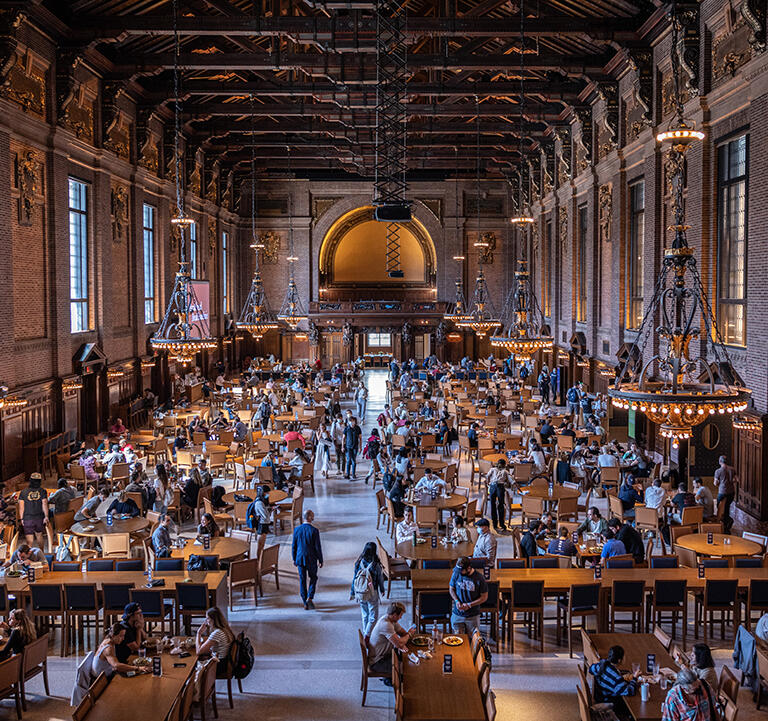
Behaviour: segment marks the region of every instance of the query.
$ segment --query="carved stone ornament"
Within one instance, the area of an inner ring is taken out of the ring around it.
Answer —
[[[215,204],[218,200],[218,188],[220,173],[220,162],[218,159],[212,163],[208,180],[205,191],[205,199],[210,202]]]
[[[483,244],[479,249],[483,264],[486,265],[493,265],[494,261],[494,252],[497,246],[497,239],[495,233],[491,231],[487,231],[480,234],[480,239]]]
[[[676,112],[676,102],[674,90],[674,80],[672,72],[669,67],[662,76],[661,91],[662,113],[664,118]],[[690,99],[691,95],[689,91],[683,86],[680,91],[683,105]]]
[[[568,215],[566,207],[559,207],[558,214],[558,240],[563,247],[566,244],[568,236]]]
[[[435,330],[435,341],[437,345],[441,345],[446,342],[447,328],[446,323],[442,320],[440,320]]]
[[[598,156],[601,160],[618,147],[619,135],[619,110],[618,83],[614,81],[602,81],[597,84],[597,92],[604,105],[603,111],[598,126]]]
[[[19,190],[19,224],[27,226],[31,225],[34,219],[36,208],[36,199],[41,191],[41,169],[37,153],[30,150],[17,158],[17,183]]]
[[[275,231],[267,231],[259,235],[259,241],[263,244],[262,257],[263,263],[269,265],[276,265],[279,260],[279,255],[281,247],[281,238]]]
[[[0,9],[0,84],[5,84],[11,70],[17,62],[18,41],[17,36],[18,29],[26,19],[26,14],[21,3],[14,6]]]
[[[208,242],[211,254],[212,256],[215,252],[217,247],[217,230],[216,226],[217,224],[215,218],[208,218]]]
[[[202,195],[203,152],[201,149],[197,149],[191,157],[189,178],[188,185],[189,192],[196,196],[201,197]]]
[[[555,159],[554,152],[554,143],[549,143],[542,146],[542,192],[545,197],[554,189],[554,163]]]
[[[152,121],[154,117],[154,107],[144,106],[137,107],[136,126],[138,161],[139,165],[155,175],[159,173],[159,159],[158,138],[151,128]]]
[[[646,126],[653,126],[653,79],[654,75],[653,52],[650,48],[627,48],[626,52],[629,65],[635,73],[637,82],[633,85],[633,93],[635,101],[640,110],[641,117],[637,122],[641,122]]]
[[[613,190],[612,183],[603,184],[599,189],[599,197],[598,201],[599,207],[599,233],[601,242],[610,242],[612,235],[612,192]]]
[[[343,346],[348,347],[352,346],[354,337],[353,330],[351,325],[349,321],[345,321],[342,330],[342,342]]]
[[[113,242],[118,244],[127,241],[128,227],[128,191],[126,187],[122,185],[113,185],[111,191],[111,209],[112,231],[112,238]]]
[[[316,197],[313,196],[312,201],[312,217],[315,222],[337,202],[338,198]]]
[[[231,211],[233,206],[234,180],[234,172],[230,171],[227,176],[225,183],[225,188],[222,194],[221,201],[222,207]]]
[[[750,30],[742,13],[734,18],[730,8],[726,8],[724,25],[714,36],[711,43],[712,63],[712,79],[715,86],[729,77],[733,76],[739,68],[750,60],[752,56],[752,49],[750,45]]]
[[[45,117],[47,92],[45,76],[46,69],[35,62],[32,53],[28,51],[23,57],[20,53],[15,56],[15,62],[8,71],[2,85],[2,94],[10,100],[18,104],[25,112],[29,112],[41,117]]]
[[[313,320],[309,320],[308,327],[308,339],[310,347],[315,347],[319,346],[320,340],[320,331],[318,327]]]
[[[694,2],[677,2],[676,6],[677,12],[675,18],[679,25],[679,39],[674,57],[679,64],[681,69],[685,87],[693,97],[700,94],[700,64],[699,60],[700,50],[700,8],[698,0]]]
[[[120,81],[105,81],[102,86],[102,112],[103,144],[105,148],[124,160],[130,161],[131,133],[131,124],[119,107],[119,100],[126,95],[127,81]]]
[[[743,0],[741,7],[741,13],[745,20],[751,31],[751,35],[749,41],[753,51],[757,53],[765,52],[767,46],[766,39],[768,28],[768,9],[764,0]]]
[[[83,62],[83,48],[63,48],[58,51],[56,69],[57,123],[75,133],[76,137],[90,143],[94,142],[94,118],[93,99],[89,97],[88,89],[86,84],[77,80],[77,71]]]
[[[592,160],[593,132],[593,124],[592,109],[591,105],[579,105],[572,108],[574,116],[580,125],[580,131],[575,140],[576,146],[576,162],[579,173],[584,172],[589,166]]]
[[[571,168],[572,148],[570,128],[557,128],[556,132],[561,144],[560,152],[558,156],[558,166],[557,170],[558,186],[567,185],[571,178]]]

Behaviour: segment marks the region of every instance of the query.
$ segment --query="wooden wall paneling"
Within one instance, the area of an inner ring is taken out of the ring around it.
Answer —
[[[737,504],[743,511],[761,521],[768,520],[768,460],[764,441],[768,416],[761,416],[761,426],[753,430],[733,429],[733,464],[736,470],[739,481]]]

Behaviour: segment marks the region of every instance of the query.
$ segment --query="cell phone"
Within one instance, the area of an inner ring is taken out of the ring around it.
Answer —
[[[179,654],[179,658],[186,658],[191,656],[192,655],[188,652],[184,652]]]
[[[174,668],[182,668],[186,666],[186,664],[184,663],[175,663],[173,664]]]

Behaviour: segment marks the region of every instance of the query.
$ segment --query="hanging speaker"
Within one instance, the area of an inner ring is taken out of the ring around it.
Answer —
[[[404,223],[412,221],[411,207],[407,204],[386,204],[375,207],[374,212],[374,220],[381,222],[395,222]]]

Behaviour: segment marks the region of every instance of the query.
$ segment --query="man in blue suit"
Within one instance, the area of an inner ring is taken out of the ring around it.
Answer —
[[[304,522],[294,529],[292,545],[292,554],[294,565],[298,568],[300,587],[300,594],[306,610],[315,608],[313,599],[316,587],[318,566],[323,567],[323,557],[318,529],[312,525],[314,514],[311,510],[307,510],[304,515]],[[307,585],[307,576],[309,580],[309,585]]]

